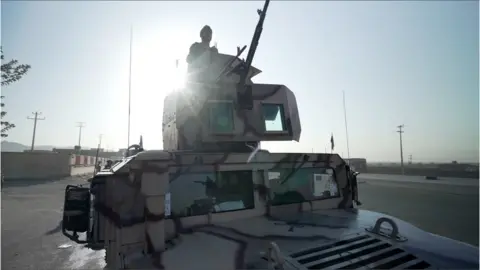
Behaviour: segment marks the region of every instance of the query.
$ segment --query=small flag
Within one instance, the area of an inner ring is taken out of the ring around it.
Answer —
[[[331,149],[333,152],[334,148],[334,141],[333,134],[332,132],[330,141],[331,143]]]
[[[142,149],[143,147],[143,137],[141,134],[140,139],[139,145]]]

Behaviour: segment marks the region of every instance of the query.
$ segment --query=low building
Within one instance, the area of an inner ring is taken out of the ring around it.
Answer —
[[[352,166],[355,171],[362,172],[367,172],[367,160],[364,158],[351,158],[349,159],[343,159],[351,166]]]

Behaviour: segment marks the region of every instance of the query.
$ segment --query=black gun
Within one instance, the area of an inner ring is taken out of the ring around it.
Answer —
[[[256,10],[260,17],[253,36],[247,57],[245,62],[242,61],[240,68],[240,80],[237,86],[237,95],[238,105],[240,109],[246,109],[251,110],[253,107],[253,100],[252,91],[251,87],[246,86],[246,80],[257,48],[261,34],[263,30],[263,25],[266,15],[270,0],[266,0],[264,5],[263,10]]]

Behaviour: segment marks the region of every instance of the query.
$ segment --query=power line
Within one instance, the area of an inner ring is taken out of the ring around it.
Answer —
[[[402,125],[397,126],[398,130],[396,131],[399,133],[400,143],[400,150],[401,164],[401,168],[402,176],[404,173],[404,166],[403,153],[403,149],[402,134],[405,132],[402,130],[404,127],[403,123]]]
[[[32,152],[34,149],[35,139],[36,135],[36,131],[37,121],[40,120],[45,120],[45,118],[39,118],[38,116],[42,114],[41,112],[33,112],[31,113],[35,116],[33,118],[31,117],[27,117],[27,119],[32,120],[34,120],[33,134],[32,138],[31,149]]]
[[[82,128],[85,127],[85,122],[77,122],[77,126],[79,129],[79,133],[78,144],[79,152],[81,148],[81,142]]]

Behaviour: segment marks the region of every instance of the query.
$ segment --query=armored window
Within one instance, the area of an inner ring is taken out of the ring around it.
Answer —
[[[234,131],[234,110],[233,103],[229,101],[210,101],[209,104],[209,123],[210,131],[214,133],[230,133]]]
[[[128,157],[126,158],[112,166],[111,169],[112,172],[116,172],[126,165],[127,164],[134,158],[132,157]]]
[[[217,171],[219,172],[191,173],[186,173],[176,177],[172,173],[170,176],[170,184],[169,188],[170,194],[170,205],[171,213],[177,217],[203,215],[210,213],[216,213],[240,210],[250,209],[254,208],[254,198],[253,175],[252,171]]]
[[[331,168],[301,168],[291,175],[291,169],[280,169],[268,171],[268,178],[270,190],[271,205],[279,205],[303,202],[330,198],[339,196],[339,192],[335,174]]]
[[[265,128],[266,132],[279,132],[286,131],[286,126],[284,116],[284,110],[283,105],[279,104],[262,104],[262,113],[264,118],[265,124]]]

